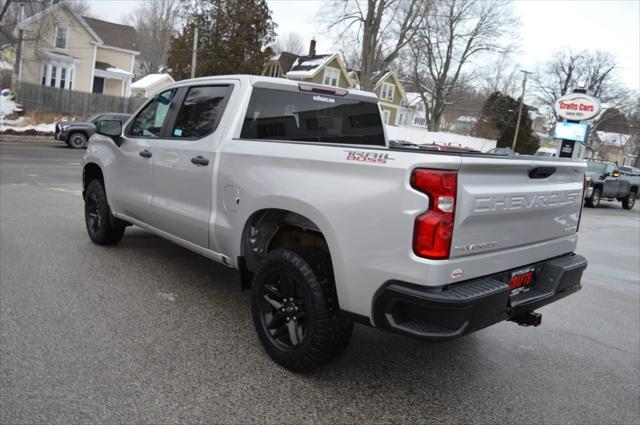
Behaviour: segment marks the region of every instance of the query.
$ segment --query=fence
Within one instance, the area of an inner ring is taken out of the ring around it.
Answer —
[[[44,86],[20,81],[17,86],[16,95],[16,101],[22,105],[24,110],[59,113],[86,117],[92,114],[105,112],[132,113],[143,104],[146,99],[138,97],[122,97],[93,93],[89,93]]]

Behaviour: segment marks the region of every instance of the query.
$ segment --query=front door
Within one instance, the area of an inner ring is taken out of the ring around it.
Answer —
[[[109,192],[113,195],[111,200],[114,211],[149,224],[151,213],[152,181],[152,163],[155,152],[156,144],[160,141],[167,117],[177,90],[172,88],[155,96],[129,123],[123,134],[123,142],[116,152],[117,157],[113,162],[113,174],[109,179],[115,187]]]
[[[215,150],[221,137],[215,132],[233,85],[216,83],[215,85],[192,86],[183,88],[175,100],[181,107],[169,119],[165,138],[154,142],[153,170],[152,225],[175,236],[204,248],[210,248],[209,233],[209,226],[212,209]]]

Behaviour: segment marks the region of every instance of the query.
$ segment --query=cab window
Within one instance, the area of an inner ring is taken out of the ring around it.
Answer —
[[[189,139],[200,138],[212,133],[216,128],[224,111],[226,100],[230,91],[230,86],[224,85],[219,86],[196,86],[190,87],[186,95],[183,103],[177,115],[174,127],[169,135],[174,138],[185,138]]]
[[[160,93],[154,96],[153,100],[146,105],[134,119],[128,129],[127,135],[135,137],[160,138],[162,129],[166,120],[169,110],[176,93],[177,89],[172,89]]]

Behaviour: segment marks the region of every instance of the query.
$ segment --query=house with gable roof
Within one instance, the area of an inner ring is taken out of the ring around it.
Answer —
[[[25,32],[18,72],[20,81],[63,89],[106,94],[120,96],[129,96],[136,56],[141,52],[136,50],[136,32],[133,27],[81,16],[75,13],[68,5],[66,1],[62,1],[18,23],[16,34],[20,28]]]
[[[317,54],[316,49],[316,41],[311,39],[308,55],[297,55],[287,52],[282,52],[270,58],[265,66],[262,75],[285,78],[307,82],[321,84],[343,88],[353,88],[353,83],[339,53],[327,54]]]
[[[405,91],[396,74],[392,71],[386,71],[377,81],[374,87],[374,92],[377,96],[379,100],[379,104],[382,111],[384,123],[390,125],[397,125],[400,114],[401,105],[406,101],[406,96]]]

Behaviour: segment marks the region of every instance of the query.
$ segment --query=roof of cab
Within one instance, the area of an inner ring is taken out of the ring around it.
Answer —
[[[243,74],[233,74],[229,75],[222,75],[202,77],[191,79],[180,80],[169,87],[179,87],[199,84],[219,81],[233,79],[253,85],[262,82],[269,83],[269,85],[275,85],[285,87],[290,89],[294,87],[299,87],[299,84],[311,85],[330,89],[335,87],[326,86],[318,84],[303,82],[282,78]],[[349,96],[359,97],[377,101],[378,99],[375,93],[353,89],[335,88],[347,91]]]

